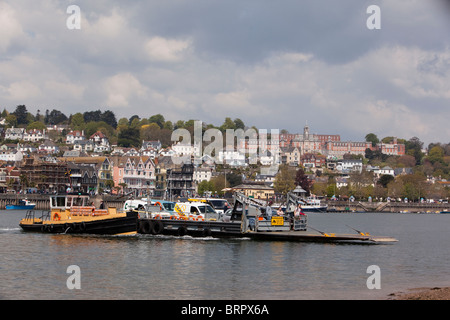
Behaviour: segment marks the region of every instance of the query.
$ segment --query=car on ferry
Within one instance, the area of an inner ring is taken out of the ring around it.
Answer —
[[[194,201],[192,202],[177,202],[174,207],[177,217],[188,220],[204,220],[217,221],[219,218],[219,214],[213,207],[208,204],[203,202]]]
[[[188,201],[193,202],[201,202],[209,204],[210,206],[214,208],[216,212],[220,214],[224,214],[228,209],[231,209],[231,207],[226,199],[214,198],[189,198]]]
[[[175,203],[170,201],[162,200],[147,200],[147,198],[140,199],[136,199],[130,200],[125,201],[123,208],[125,212],[128,211],[136,211],[140,212],[144,214],[148,217],[171,218],[175,213]]]

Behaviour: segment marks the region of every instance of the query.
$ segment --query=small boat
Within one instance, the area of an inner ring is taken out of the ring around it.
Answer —
[[[33,210],[36,205],[37,204],[33,203],[26,199],[22,200],[20,200],[18,205],[8,204],[6,205],[6,209],[9,210]]]
[[[318,212],[326,212],[328,207],[327,205],[321,204],[321,200],[314,197],[309,197],[305,199],[299,199],[298,201],[301,205],[302,211],[307,213]]]
[[[450,210],[443,210],[439,213],[444,214],[450,214]]]
[[[19,225],[24,231],[48,233],[64,233],[87,234],[115,235],[124,234],[135,234],[137,230],[138,213],[133,211],[127,212],[119,212],[116,208],[112,207],[105,209],[97,209],[89,200],[89,195],[73,195],[66,194],[62,195],[54,195],[50,196],[50,211],[41,211],[41,216],[37,217],[39,211],[31,210],[27,211],[25,218],[20,221]]]

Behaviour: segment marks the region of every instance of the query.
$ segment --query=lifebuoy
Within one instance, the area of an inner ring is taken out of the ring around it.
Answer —
[[[61,219],[61,217],[56,211],[53,216],[53,220],[56,221],[60,221]]]

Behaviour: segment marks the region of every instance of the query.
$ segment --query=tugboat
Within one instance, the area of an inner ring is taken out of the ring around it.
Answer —
[[[37,205],[26,199],[24,199],[19,201],[19,204],[15,205],[16,204],[7,204],[5,208],[8,210],[32,210]]]
[[[111,207],[98,209],[89,202],[89,196],[77,194],[73,195],[65,194],[63,195],[54,195],[50,196],[50,211],[41,211],[42,215],[37,219],[36,215],[38,211],[30,210],[26,214],[25,218],[20,221],[19,225],[25,231],[33,232],[54,233],[96,234],[111,235],[133,234],[137,232],[138,212],[118,212],[116,208]]]

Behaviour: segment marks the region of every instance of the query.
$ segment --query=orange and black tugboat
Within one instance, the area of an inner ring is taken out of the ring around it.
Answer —
[[[20,226],[24,231],[50,233],[63,233],[117,235],[122,234],[133,234],[137,232],[138,212],[118,212],[116,208],[112,207],[98,209],[90,203],[88,195],[73,195],[65,194],[63,195],[54,195],[50,196],[50,211],[37,211],[31,210],[27,211],[26,217],[20,221]],[[37,218],[38,212],[41,212],[41,216]]]

